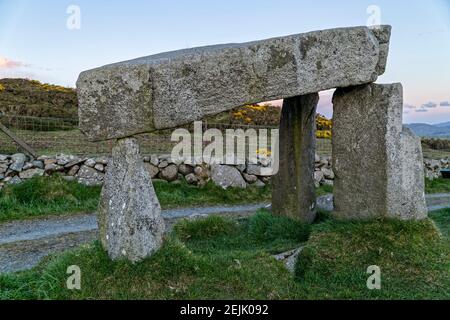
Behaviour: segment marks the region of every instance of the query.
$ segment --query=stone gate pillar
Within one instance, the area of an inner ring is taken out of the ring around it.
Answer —
[[[420,139],[416,137],[407,129],[403,129],[402,123],[403,103],[403,90],[401,84],[392,84],[386,85],[370,84],[350,88],[338,89],[333,98],[334,111],[333,124],[333,167],[335,175],[334,188],[334,197],[335,213],[338,217],[363,219],[378,217],[394,217],[404,219],[421,219],[427,216],[424,189],[423,160]]]
[[[315,148],[316,142],[315,131],[316,133],[316,110],[319,99],[318,93],[306,95],[287,99],[284,100],[280,124],[279,163],[279,172],[273,179],[273,183],[272,206],[274,214],[286,216],[308,223],[312,223],[316,215],[316,200],[314,178]]]
[[[98,212],[98,218],[101,242],[103,246],[113,260],[126,259],[133,262],[137,262],[149,256],[158,250],[162,243],[162,237],[165,229],[164,222],[161,216],[161,208],[153,187],[151,177],[145,168],[139,149],[139,144],[135,138],[125,138],[117,141],[112,152],[112,158],[108,166]]]

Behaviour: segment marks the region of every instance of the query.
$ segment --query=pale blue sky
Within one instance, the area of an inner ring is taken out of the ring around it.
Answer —
[[[325,0],[306,1],[282,0],[231,0],[223,1],[201,0],[108,1],[104,0],[0,0],[0,77],[28,77],[51,83],[73,86],[81,71],[109,63],[176,49],[219,43],[242,42],[321,29],[346,26],[365,25],[369,17],[366,9],[371,5],[377,5],[381,10],[381,23],[393,25],[393,32],[388,69],[378,82],[402,82],[405,89],[405,103],[416,106],[416,109],[405,108],[404,122],[435,122],[450,121],[450,106],[440,106],[441,102],[450,101],[450,0],[343,0],[339,1]],[[81,10],[81,30],[71,30],[66,27],[68,5],[78,5]],[[319,110],[323,113],[331,115],[331,108],[325,98]],[[420,109],[423,104],[428,107]]]

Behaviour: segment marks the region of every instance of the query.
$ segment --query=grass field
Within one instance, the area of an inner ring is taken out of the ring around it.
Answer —
[[[450,243],[449,239],[450,223],[450,209],[432,215],[435,223],[430,220],[418,222],[402,222],[395,220],[381,220],[361,222],[337,222],[323,215],[321,221],[312,226],[307,226],[286,218],[275,217],[263,210],[254,216],[236,221],[217,217],[194,221],[183,221],[176,225],[172,234],[166,238],[164,246],[157,254],[141,263],[134,265],[124,261],[112,262],[97,242],[49,259],[33,270],[14,274],[0,275],[0,299],[450,299]],[[300,257],[295,277],[291,276],[282,263],[272,258],[273,254],[296,248],[306,243],[306,247]],[[72,265],[78,265],[82,271],[81,290],[66,290],[67,268]],[[381,267],[382,290],[368,290],[366,285],[369,275],[365,272],[371,264]]]
[[[58,177],[42,177],[32,179],[18,185],[8,186],[0,192],[0,222],[53,215],[67,215],[84,212],[94,212],[97,207],[101,191],[101,187],[87,187],[74,182],[70,182]],[[202,188],[191,186],[185,183],[179,184],[174,184],[155,182],[155,189],[163,209],[182,207],[187,207],[242,204],[258,203],[271,201],[271,189],[270,184],[264,188],[231,189],[225,190],[210,183]],[[433,181],[426,181],[426,193],[445,193],[450,192],[450,180],[437,179]],[[318,196],[332,193],[334,189],[330,186],[322,186],[316,190]]]
[[[69,182],[59,177],[40,177],[31,179],[19,185],[8,186],[0,192],[0,222],[52,215],[66,215],[83,212],[94,212],[99,202],[101,187],[87,187],[75,182]],[[185,183],[177,184],[172,184],[161,182],[155,182],[154,184],[157,195],[163,209],[182,207],[189,207],[217,205],[249,204],[270,201],[271,197],[270,185],[263,188],[231,189],[224,190],[211,183],[201,188],[189,185]]]

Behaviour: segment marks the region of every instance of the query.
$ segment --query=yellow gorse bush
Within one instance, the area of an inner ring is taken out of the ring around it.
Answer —
[[[54,91],[68,93],[72,92],[72,89],[61,86],[48,84],[46,83],[42,83],[39,81],[35,80],[31,80],[31,83],[38,87],[40,89],[44,91]]]
[[[320,130],[316,131],[316,137],[319,139],[330,139],[332,138],[332,134],[331,130]]]
[[[258,149],[257,152],[257,154],[263,156],[268,157],[272,155],[272,152],[270,150],[263,148],[262,149]]]
[[[0,86],[0,92],[4,90],[5,88],[1,83]]]

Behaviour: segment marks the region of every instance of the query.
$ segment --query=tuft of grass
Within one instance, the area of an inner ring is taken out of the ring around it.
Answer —
[[[270,201],[271,197],[271,187],[268,185],[263,188],[250,187],[246,189],[233,188],[229,188],[225,190],[211,182],[203,187],[192,186],[184,182],[177,184],[173,184],[161,182],[155,182],[154,184],[157,195],[163,208],[196,206],[217,205],[229,205],[247,203],[254,203]]]
[[[310,225],[299,222],[286,217],[279,216],[279,217],[272,215],[268,210],[260,210],[259,213],[249,218],[248,229],[249,234],[259,241],[266,242],[281,239],[293,240],[299,242],[305,241],[308,239],[310,232]]]
[[[425,190],[427,194],[446,193],[450,193],[450,179],[446,179],[440,178],[441,179],[437,179],[429,180],[431,179],[426,179],[425,188]]]
[[[417,221],[380,220],[361,222],[341,222],[332,219],[316,226],[306,247],[301,254],[296,269],[296,274],[298,281],[311,299],[450,299],[450,248],[448,244],[448,239],[443,239],[431,220]],[[379,266],[381,270],[382,290],[368,290],[366,282],[369,276],[367,270],[369,266]],[[443,223],[448,226],[448,217]]]
[[[60,177],[40,177],[31,179],[17,185],[10,185],[0,191],[0,222],[62,213],[66,212],[73,213],[89,211],[94,211],[98,205],[98,201],[101,187],[88,187],[81,185],[76,182],[69,182]]]
[[[436,211],[429,214],[430,218],[434,221],[445,239],[447,239],[450,243],[450,209],[444,209],[442,210]]]
[[[323,185],[316,189],[316,195],[319,197],[325,195],[334,193],[333,192],[333,186],[327,185]]]
[[[174,230],[176,234],[180,239],[184,241],[193,240],[207,240],[215,238],[219,236],[223,236],[230,235],[238,230],[238,226],[236,222],[232,220],[223,218],[219,216],[211,216],[206,218],[195,221],[185,219],[181,221],[174,226]]]

